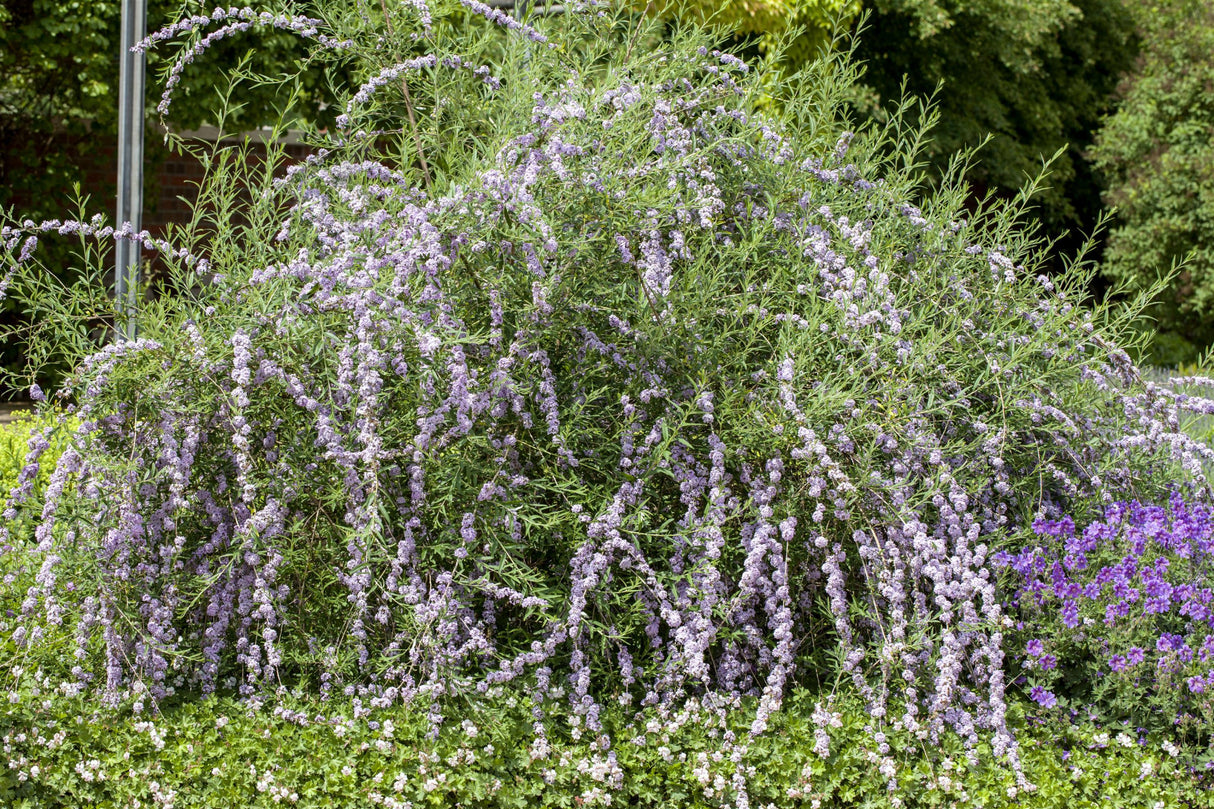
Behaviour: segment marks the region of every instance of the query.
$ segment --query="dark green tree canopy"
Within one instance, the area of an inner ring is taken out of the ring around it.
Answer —
[[[986,188],[1017,190],[1038,173],[1044,159],[1065,148],[1053,166],[1047,188],[1038,199],[1039,214],[1049,232],[1058,233],[1065,227],[1088,229],[1099,214],[1099,191],[1083,153],[1121,75],[1133,63],[1132,21],[1120,0],[1030,0],[1024,3],[1007,0],[874,0],[866,29],[860,34],[858,56],[867,63],[867,81],[876,92],[879,106],[898,99],[905,91],[921,96],[935,93],[940,117],[929,152],[938,171],[958,149],[979,144],[990,134],[971,179]]]
[[[1120,106],[1101,129],[1092,151],[1096,165],[1108,180],[1107,203],[1118,208],[1117,223],[1110,235],[1103,271],[1110,280],[1131,290],[1148,288],[1160,277],[1168,274],[1175,263],[1188,259],[1154,313],[1163,338],[1157,345],[1173,344],[1172,350],[1158,361],[1173,363],[1194,359],[1198,351],[1214,342],[1214,166],[1214,6],[1204,0],[1169,0],[1135,7],[1144,47],[1135,71],[1122,85]]]

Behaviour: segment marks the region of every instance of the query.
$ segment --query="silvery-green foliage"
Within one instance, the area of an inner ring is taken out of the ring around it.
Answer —
[[[662,41],[648,22],[586,6],[534,29],[468,0],[463,5],[512,30],[454,50],[416,5],[344,18],[339,26],[226,10],[171,33],[262,22],[315,38],[318,58],[358,59],[367,78],[316,156],[283,172],[218,160],[197,224],[173,246],[93,222],[5,225],[6,284],[18,295],[38,277],[32,236],[67,232],[94,239],[137,238],[164,252],[175,290],[138,313],[140,338],[76,352],[75,373],[59,398],[81,425],[50,478],[28,564],[6,580],[24,594],[17,640],[28,645],[68,624],[79,641],[78,680],[108,695],[237,686],[246,694],[287,678],[343,688],[377,707],[520,682],[540,696],[565,694],[578,722],[597,734],[604,697],[657,705],[700,691],[758,697],[757,734],[794,680],[848,678],[861,691],[876,725],[892,722],[926,740],[951,727],[971,744],[989,731],[996,755],[1016,755],[1005,717],[1001,608],[990,558],[1032,520],[1188,479],[1196,492],[1209,450],[1178,432],[1179,400],[1139,381],[1104,314],[1082,306],[1080,267],[1058,282],[1033,273],[1039,252],[1008,208],[965,213],[958,181],[925,198],[916,181],[918,131],[847,132],[836,103],[856,73],[843,58],[818,63],[781,85],[779,112],[755,108],[772,90],[761,69],[715,49],[710,34],[680,28]],[[243,183],[260,190],[250,210],[222,204]],[[65,319],[63,350],[88,344],[76,320]],[[829,748],[829,711],[821,711],[819,746]]]

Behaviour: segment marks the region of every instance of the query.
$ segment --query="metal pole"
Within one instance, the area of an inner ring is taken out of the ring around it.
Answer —
[[[132,53],[133,46],[145,37],[146,29],[146,0],[122,0],[120,47],[119,96],[117,226],[129,223],[132,231],[138,233],[141,229],[143,174],[144,114],[146,61],[143,53]],[[118,239],[115,248],[115,298],[118,310],[123,313],[116,329],[119,335],[132,340],[135,335],[136,298],[139,282],[139,266],[141,246],[137,241]]]

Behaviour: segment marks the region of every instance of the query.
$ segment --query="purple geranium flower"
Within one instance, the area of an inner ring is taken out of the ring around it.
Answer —
[[[1041,686],[1035,686],[1030,692],[1030,698],[1043,707],[1048,708],[1054,707],[1057,703],[1056,695]]]

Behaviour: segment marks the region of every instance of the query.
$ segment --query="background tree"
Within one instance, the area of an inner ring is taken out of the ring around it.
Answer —
[[[878,117],[905,92],[920,96],[934,93],[940,118],[927,153],[938,173],[958,149],[980,143],[989,134],[993,137],[980,153],[970,179],[978,195],[988,190],[1016,191],[1040,170],[1043,159],[1063,150],[1053,165],[1046,188],[1037,198],[1037,214],[1047,236],[1060,237],[1066,230],[1091,231],[1101,212],[1100,185],[1085,154],[1102,114],[1107,112],[1119,76],[1133,64],[1133,20],[1120,0],[975,0],[872,0],[865,30],[859,36],[858,56],[867,64],[867,82],[876,93],[865,112]]]
[[[806,28],[788,54],[791,69],[809,59],[830,37],[833,26],[860,27],[857,54],[868,72],[854,102],[858,117],[882,120],[905,95],[935,98],[939,120],[925,153],[930,175],[938,178],[957,150],[978,145],[991,136],[969,178],[976,198],[989,191],[1012,194],[1038,173],[1043,161],[1058,152],[1046,187],[1038,194],[1036,215],[1046,237],[1061,239],[1063,251],[1075,248],[1094,227],[1102,212],[1101,185],[1086,154],[1102,115],[1109,111],[1118,78],[1132,66],[1136,45],[1133,19],[1120,0],[868,0],[729,0],[723,3],[700,0],[682,8],[684,14],[726,23],[759,51],[794,25]]]
[[[1132,5],[1142,41],[1142,54],[1132,75],[1120,86],[1120,107],[1103,125],[1091,150],[1096,165],[1108,181],[1105,202],[1118,208],[1117,222],[1109,236],[1103,272],[1110,281],[1133,290],[1145,288],[1170,271],[1173,264],[1188,257],[1166,296],[1153,311],[1158,329],[1152,360],[1166,366],[1191,361],[1214,341],[1214,171],[1214,7],[1203,0],[1170,0]]]
[[[778,38],[794,27],[804,30],[787,51],[786,58],[798,66],[813,58],[819,48],[830,41],[837,27],[850,25],[857,17],[862,8],[862,0],[689,0],[674,6],[679,14],[701,21],[709,21],[725,26],[765,51]]]

